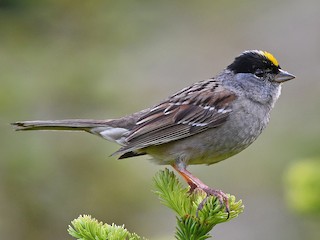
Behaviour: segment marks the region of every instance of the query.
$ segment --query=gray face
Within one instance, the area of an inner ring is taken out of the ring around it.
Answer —
[[[280,83],[274,81],[276,75],[272,74],[265,75],[265,78],[260,78],[255,75],[248,73],[239,73],[235,75],[235,79],[234,83],[236,88],[242,92],[242,94],[253,101],[258,102],[262,104],[270,104],[272,107],[279,96],[281,91],[281,87]]]

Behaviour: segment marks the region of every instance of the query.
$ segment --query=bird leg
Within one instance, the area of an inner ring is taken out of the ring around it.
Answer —
[[[230,214],[230,209],[229,205],[228,196],[220,190],[216,190],[211,188],[205,184],[199,179],[191,174],[192,173],[188,171],[184,165],[174,164],[172,166],[186,181],[190,187],[190,192],[192,192],[197,188],[198,188],[204,191],[207,195],[205,199],[199,204],[198,209],[198,211],[202,209],[209,196],[214,196],[218,198],[220,202],[221,205],[225,205],[226,211],[228,214],[228,219]]]

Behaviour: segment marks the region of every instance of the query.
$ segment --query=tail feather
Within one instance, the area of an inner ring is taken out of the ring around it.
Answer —
[[[80,119],[66,119],[64,120],[47,120],[41,121],[43,120],[29,121],[20,121],[12,123],[10,124],[14,126],[14,127],[16,131],[35,130],[64,130],[89,131],[93,128],[100,127],[104,127],[109,126],[108,123],[111,120],[102,120]]]
[[[115,142],[123,146],[126,144],[126,136],[129,130],[134,124],[134,120],[126,122],[122,119],[99,120],[85,119],[66,119],[64,120],[52,120],[20,121],[11,123],[14,127],[16,131],[41,130],[54,130],[85,131],[95,135],[97,135],[107,140]]]

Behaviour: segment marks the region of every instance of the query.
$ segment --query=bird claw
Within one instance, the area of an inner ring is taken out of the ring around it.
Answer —
[[[218,190],[212,189],[208,187],[206,188],[201,188],[206,194],[206,196],[199,205],[197,209],[196,215],[198,216],[198,212],[202,210],[204,206],[207,201],[209,196],[215,196],[219,201],[221,206],[223,206],[224,204],[227,214],[227,219],[229,219],[230,215],[230,208],[228,199],[229,199],[227,195],[220,190]]]
[[[230,209],[229,205],[228,196],[220,190],[217,190],[210,188],[199,179],[194,176],[188,171],[186,170],[186,166],[182,164],[172,164],[173,168],[185,179],[190,187],[189,192],[189,194],[191,194],[197,189],[199,189],[205,192],[207,196],[205,197],[199,205],[197,209],[196,215],[198,216],[198,212],[203,208],[209,196],[215,196],[219,201],[221,206],[225,206],[227,214],[227,219],[229,219],[230,215]]]

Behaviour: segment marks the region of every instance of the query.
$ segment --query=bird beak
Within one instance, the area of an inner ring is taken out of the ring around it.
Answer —
[[[281,69],[279,69],[279,73],[275,76],[275,82],[281,83],[287,81],[288,81],[295,78],[295,76],[289,73],[288,72]]]

